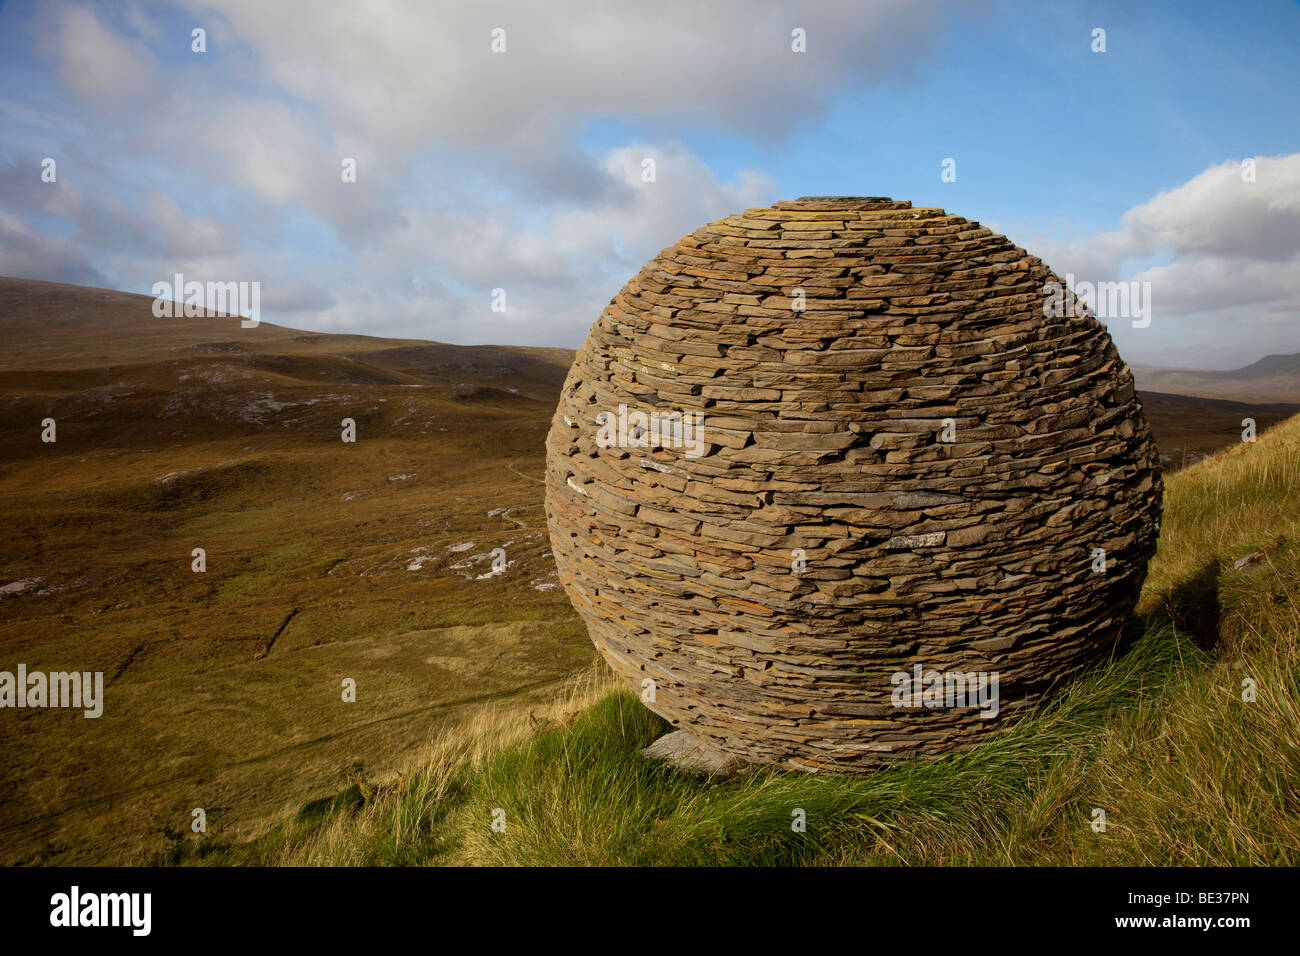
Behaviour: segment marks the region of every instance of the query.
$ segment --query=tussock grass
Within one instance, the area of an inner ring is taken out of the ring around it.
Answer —
[[[1300,417],[1169,478],[1160,545],[1137,615],[1112,659],[1042,708],[972,749],[931,762],[912,760],[864,777],[816,776],[755,767],[729,782],[712,782],[646,761],[637,754],[668,726],[598,672],[585,677],[546,715],[508,708],[484,714],[435,742],[418,771],[399,783],[284,832],[266,860],[286,864],[671,865],[1003,864],[1294,865],[1300,862],[1300,607]],[[1258,549],[1264,554],[1250,570],[1234,570],[1233,560]],[[790,827],[796,809],[806,814],[806,833]],[[1106,811],[1106,831],[1093,830],[1096,809]],[[1242,700],[1245,680],[1254,681],[1255,701]],[[505,830],[491,828],[497,810],[504,812]]]

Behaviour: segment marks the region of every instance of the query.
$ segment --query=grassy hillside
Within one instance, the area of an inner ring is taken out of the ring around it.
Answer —
[[[156,320],[147,297],[24,280],[0,279],[0,649],[0,669],[104,671],[105,714],[93,721],[67,711],[0,709],[0,863],[112,863],[156,859],[489,861],[511,859],[722,859],[780,818],[773,859],[862,822],[854,813],[913,827],[870,794],[823,789],[800,796],[810,824],[801,844],[787,844],[790,782],[763,774],[719,788],[661,773],[632,756],[661,726],[631,698],[612,695],[602,668],[586,673],[597,655],[558,584],[546,537],[541,484],[543,440],[572,352],[307,333],[268,324],[244,330],[234,318]],[[1238,576],[1215,577],[1222,561],[1290,530],[1288,497],[1251,492],[1254,510],[1238,501],[1238,475],[1215,464],[1171,481],[1171,507],[1209,509],[1191,525],[1171,514],[1142,622],[1164,634],[1151,594],[1165,594],[1165,617],[1185,636],[1156,638],[1151,660],[1132,658],[1145,685],[1200,653],[1194,639],[1236,626],[1214,603]],[[1282,439],[1268,432],[1256,446],[1239,446],[1241,406],[1146,393],[1143,404],[1169,464],[1227,445],[1244,461],[1257,462]],[[902,788],[896,799],[959,819],[960,806],[924,803]],[[507,809],[506,835],[481,826],[485,809]],[[863,836],[852,830],[846,850],[818,849],[819,860],[861,851]],[[938,794],[966,785],[955,776],[924,783]],[[339,441],[344,416],[357,421],[358,442]],[[190,832],[191,811],[207,811],[207,834]],[[45,417],[57,419],[57,443],[39,440]],[[586,807],[567,829],[548,822],[575,807]],[[341,679],[357,681],[356,703],[341,701]],[[507,552],[505,572],[490,571],[494,548]],[[193,548],[206,549],[206,571],[192,571]],[[1264,428],[1280,410],[1251,409]],[[1209,473],[1223,486],[1182,484]],[[530,831],[562,845],[529,846]],[[1201,539],[1169,546],[1193,527]],[[1010,761],[1009,780],[1030,765]],[[1095,714],[1088,727],[1116,726]],[[1219,529],[1232,514],[1246,524]]]
[[[1300,418],[1293,418],[1252,445],[1239,445],[1169,478],[1160,547],[1130,632],[1112,659],[1062,697],[980,747],[938,762],[910,762],[859,780],[756,769],[728,782],[714,783],[644,761],[637,753],[667,726],[597,671],[573,686],[566,702],[543,711],[508,705],[435,742],[419,770],[392,786],[374,787],[361,780],[335,798],[311,805],[256,844],[233,847],[209,839],[178,846],[173,860],[313,864],[963,864],[1296,865],[1300,860],[1300,494]],[[792,813],[806,813],[807,832],[792,832]],[[1106,810],[1106,832],[1092,829],[1095,808]],[[1243,702],[1243,680],[1256,686],[1255,701]],[[496,810],[504,811],[505,830],[491,828]],[[1235,569],[1236,559],[1258,552],[1247,568]]]
[[[1244,418],[1254,419],[1257,434],[1300,412],[1300,405],[1284,403],[1248,403],[1143,390],[1141,394],[1143,409],[1159,449],[1162,468],[1168,473],[1202,460],[1230,444],[1240,441]]]

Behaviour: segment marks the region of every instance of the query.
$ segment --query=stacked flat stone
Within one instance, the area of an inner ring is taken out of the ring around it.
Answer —
[[[1106,330],[1090,313],[1046,316],[1044,286],[1060,281],[1041,261],[974,221],[889,199],[824,197],[777,203],[707,224],[652,260],[611,300],[576,356],[549,433],[546,498],[550,535],[561,581],[601,653],[656,713],[705,742],[753,762],[820,770],[865,771],[905,754],[936,755],[987,735],[1005,719],[1046,698],[1112,649],[1138,595],[1156,541],[1161,493],[1158,459],[1133,383]],[[894,676],[923,671],[998,673],[1001,713],[988,720],[972,707],[896,707]],[[700,413],[705,453],[695,458],[668,435],[657,448],[601,447],[599,414],[628,410]]]

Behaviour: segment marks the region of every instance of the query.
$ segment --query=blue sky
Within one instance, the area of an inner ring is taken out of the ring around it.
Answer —
[[[264,320],[297,327],[439,340],[577,346],[604,304],[646,259],[704,221],[777,199],[820,194],[886,195],[944,208],[1004,232],[1064,276],[1151,282],[1152,324],[1139,330],[1120,317],[1108,323],[1124,357],[1136,363],[1232,368],[1273,352],[1300,352],[1300,4],[943,2],[663,2],[652,5],[581,2],[396,4],[362,16],[360,5],[239,0],[222,3],[66,2],[0,4],[0,273],[144,291],[177,271],[196,279],[261,281]],[[357,183],[340,181],[341,158],[357,159]],[[43,158],[57,160],[57,182],[41,182]],[[494,288],[507,291],[506,314],[490,311]],[[506,51],[491,52],[490,31],[506,29]],[[193,28],[206,30],[206,53],[190,49]],[[791,51],[792,29],[806,31],[806,53]],[[653,184],[639,178],[644,158],[657,162]],[[956,181],[941,182],[941,162],[955,160]],[[1255,181],[1242,182],[1242,160],[1255,159]],[[1094,28],[1105,29],[1105,53],[1092,51]]]

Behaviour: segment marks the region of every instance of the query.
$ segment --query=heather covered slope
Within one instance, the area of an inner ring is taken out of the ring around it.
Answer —
[[[482,701],[504,696],[547,696],[552,684],[586,665],[595,653],[554,580],[541,505],[540,449],[569,353],[313,334],[270,326],[242,330],[235,319],[154,319],[148,297],[0,279],[0,521],[0,587],[0,668],[103,671],[105,712],[99,720],[54,710],[0,710],[0,862],[112,862],[165,848],[202,806],[213,832],[235,839],[362,772],[375,779],[396,772],[437,728],[457,722]],[[344,677],[357,681],[357,703],[341,701]],[[357,442],[340,441],[345,416],[357,422]],[[57,422],[57,442],[39,440],[46,416]],[[193,548],[206,549],[206,572],[192,571]],[[506,570],[492,574],[494,548],[505,550]]]

